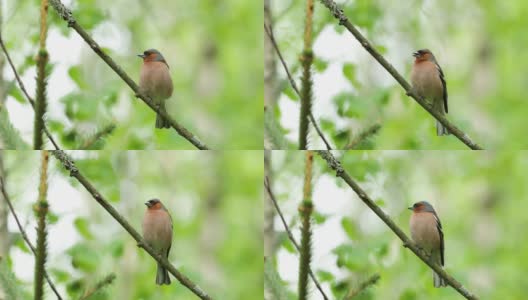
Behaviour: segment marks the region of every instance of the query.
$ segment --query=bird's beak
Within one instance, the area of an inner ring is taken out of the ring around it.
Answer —
[[[149,202],[145,202],[144,204],[148,207],[150,207],[151,206]]]
[[[413,210],[413,207],[408,207],[409,210]]]
[[[419,52],[414,52],[413,54],[413,58],[414,57],[416,58],[420,56]]]
[[[143,58],[145,58],[145,55],[143,54],[139,54],[136,56]]]

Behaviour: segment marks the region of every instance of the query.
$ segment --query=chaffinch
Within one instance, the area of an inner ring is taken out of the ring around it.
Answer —
[[[169,70],[169,66],[160,52],[155,49],[149,49],[138,55],[139,57],[143,58],[143,64],[141,68],[139,84],[141,91],[149,95],[154,102],[154,104],[159,106],[159,109],[166,112],[165,107],[165,100],[172,96],[173,89],[173,85]],[[169,122],[157,114],[155,128],[170,128],[171,126]]]
[[[147,210],[145,213],[143,221],[143,236],[146,242],[156,251],[168,258],[169,253],[171,248],[173,228],[171,216],[159,199],[151,199],[145,203]],[[169,285],[171,282],[168,271],[163,266],[158,263],[157,268],[156,284],[161,285],[165,284]]]
[[[431,204],[425,201],[421,201],[408,208],[413,211],[410,220],[410,226],[411,236],[415,243],[430,256],[430,259],[441,266],[444,266],[444,240],[441,223],[439,218]],[[433,279],[435,288],[442,287],[447,285],[443,278],[433,271]]]
[[[432,107],[436,111],[443,115],[448,113],[448,97],[446,83],[443,72],[431,51],[427,49],[422,49],[413,53],[415,60],[411,72],[411,81],[413,90],[427,101]],[[437,121],[436,124],[436,130],[438,136],[451,134],[441,123]]]

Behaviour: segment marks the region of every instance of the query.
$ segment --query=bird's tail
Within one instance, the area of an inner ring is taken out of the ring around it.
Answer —
[[[156,283],[157,285],[161,285],[165,284],[169,285],[171,282],[168,271],[161,265],[158,262],[157,269]]]
[[[433,271],[433,275],[434,287],[436,288],[443,287],[447,286],[447,284],[443,278],[438,275],[438,274]]]
[[[446,127],[444,127],[437,119],[436,124],[436,126],[437,136],[450,135],[450,133]]]
[[[158,113],[156,117],[156,122],[155,127],[158,128],[170,128],[171,126],[171,125],[168,120],[167,120],[160,115]],[[160,106],[160,110],[166,112],[165,106],[165,102],[163,101],[159,104]]]

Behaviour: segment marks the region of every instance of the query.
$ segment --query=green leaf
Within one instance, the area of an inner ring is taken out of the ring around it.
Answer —
[[[124,246],[122,241],[117,239],[112,242],[111,243],[109,247],[113,257],[115,258],[120,257],[123,255],[124,251]]]
[[[350,63],[345,63],[343,66],[342,70],[343,74],[350,82],[354,87],[359,87],[360,85],[356,78],[355,72],[356,73],[356,66]]]
[[[21,90],[14,85],[13,84],[9,90],[9,95],[13,97],[16,101],[23,104],[27,101],[25,97],[22,93]]]
[[[67,272],[56,268],[49,269],[49,270],[53,275],[53,277],[57,279],[58,282],[67,282],[70,278],[70,274]]]
[[[312,216],[314,220],[315,224],[321,224],[325,222],[327,218],[327,216],[318,212],[315,211],[312,215]]]
[[[354,240],[358,238],[358,231],[357,231],[355,223],[353,222],[348,218],[344,217],[341,221],[341,224],[348,236],[351,240]]]
[[[317,278],[319,278],[321,282],[331,282],[335,280],[335,279],[334,275],[330,272],[320,270],[316,272],[317,274]]]
[[[318,57],[316,57],[313,63],[314,65],[315,70],[320,73],[324,72],[328,66],[328,62],[323,60]]]
[[[48,212],[47,217],[49,224],[56,224],[59,218],[58,215],[51,212]]]
[[[288,85],[283,91],[283,92],[287,97],[293,101],[298,101],[299,99],[296,93],[293,89],[289,84],[289,82],[288,81]]]
[[[69,68],[68,73],[70,77],[77,85],[80,89],[84,89],[88,86],[86,86],[86,82],[83,79],[82,71],[79,65],[76,65]]]
[[[93,235],[91,233],[89,229],[89,224],[87,220],[87,219],[78,217],[80,218],[78,218],[75,219],[74,224],[78,232],[85,238],[89,240],[93,239]]]
[[[87,273],[95,272],[99,268],[100,259],[97,253],[92,249],[82,244],[77,244],[70,249],[66,252],[72,257],[71,263],[74,268],[81,270]]]
[[[14,245],[20,249],[22,251],[26,253],[32,253],[26,243],[21,234],[15,234],[14,243]]]

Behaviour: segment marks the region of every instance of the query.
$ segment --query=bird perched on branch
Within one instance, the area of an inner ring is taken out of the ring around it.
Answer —
[[[448,114],[448,97],[446,83],[442,69],[438,64],[432,52],[426,48],[413,53],[415,60],[411,72],[411,80],[413,91],[426,100],[433,109],[442,115]],[[450,135],[449,131],[438,120],[436,123],[437,136]]]
[[[139,86],[141,91],[151,97],[155,104],[161,111],[166,112],[165,105],[165,100],[172,96],[173,89],[173,85],[169,70],[169,66],[160,52],[155,49],[149,49],[138,55],[139,57],[143,58],[143,63],[140,74]],[[155,128],[170,128],[171,124],[159,114],[157,114]]]
[[[159,199],[151,199],[145,203],[147,210],[145,213],[143,221],[143,237],[148,244],[156,251],[167,258],[171,249],[173,228],[171,216]],[[156,284],[161,285],[165,284],[169,285],[171,282],[168,271],[158,262],[157,269]]]
[[[432,261],[443,267],[444,265],[444,238],[442,230],[442,226],[439,218],[431,204],[425,201],[421,201],[408,208],[413,211],[410,220],[410,226],[411,236],[416,245],[427,253]],[[435,288],[442,287],[447,285],[443,278],[433,271],[433,280]]]

